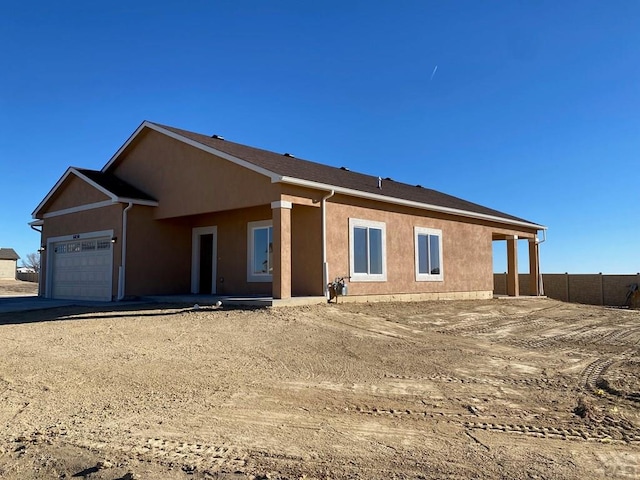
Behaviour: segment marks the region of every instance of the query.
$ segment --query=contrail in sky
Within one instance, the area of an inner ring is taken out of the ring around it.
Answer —
[[[436,65],[432,73],[430,80],[434,80],[433,79],[438,68],[438,65]]]

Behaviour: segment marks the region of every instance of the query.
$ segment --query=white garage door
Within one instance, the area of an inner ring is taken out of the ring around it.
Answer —
[[[109,237],[88,239],[59,242],[53,244],[52,297],[60,299],[74,299],[104,301],[112,301],[112,243]]]

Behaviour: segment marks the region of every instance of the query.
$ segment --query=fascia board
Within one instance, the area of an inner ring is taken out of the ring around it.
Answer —
[[[114,202],[123,203],[129,203],[146,206],[158,206],[159,202],[158,201],[150,200],[146,200],[131,198],[121,197],[117,197],[116,201]]]
[[[110,203],[131,203],[148,206],[157,206],[159,202],[151,200],[134,199],[123,197],[119,197],[81,173],[75,167],[69,167],[63,176],[58,181],[43,200],[40,203],[32,213],[32,218],[35,219],[38,212],[48,201],[56,191],[64,182],[70,174],[73,174],[110,198]],[[69,209],[71,214],[73,209]]]
[[[144,121],[130,136],[127,140],[116,152],[102,169],[103,173],[107,171],[108,169],[119,157],[135,139],[141,132],[145,128],[152,128],[152,124],[148,121]]]
[[[485,220],[503,224],[511,225],[539,230],[545,230],[548,228],[541,225],[498,217],[490,215],[434,205],[370,193],[342,187],[290,177],[283,176],[273,181],[306,187],[324,190],[334,190],[336,193],[388,203],[444,213],[471,218]]]
[[[103,167],[102,172],[106,172],[128,146],[140,133],[144,128],[148,128],[198,149],[222,158],[247,169],[268,177],[273,181],[279,177],[276,173],[231,155],[188,138],[147,121],[144,121],[127,141],[114,155],[107,164]]]
[[[36,216],[39,211],[50,199],[53,195],[66,179],[72,172],[73,168],[69,167],[62,176],[51,189],[41,202],[38,205],[32,213],[32,218],[37,218]]]
[[[113,203],[131,203],[140,205],[153,206],[157,206],[158,202],[154,200],[134,199],[136,198],[121,197],[117,196],[112,192],[93,181],[81,173],[74,169],[73,170],[76,175],[106,195],[110,197]]]

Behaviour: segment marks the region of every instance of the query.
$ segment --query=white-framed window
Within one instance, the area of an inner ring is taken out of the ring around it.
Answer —
[[[363,281],[387,281],[386,258],[386,227],[385,223],[351,218],[349,220],[349,247],[350,279],[352,282]]]
[[[416,281],[443,281],[442,242],[442,231],[437,229],[418,227],[414,227],[415,255],[415,263]]]
[[[247,244],[248,248],[247,257],[247,282],[271,282],[273,271],[273,228],[272,220],[248,222],[248,237]]]

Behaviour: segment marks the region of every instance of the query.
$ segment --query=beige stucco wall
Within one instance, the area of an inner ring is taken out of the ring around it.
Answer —
[[[127,254],[125,288],[125,297],[148,295],[183,294],[190,292],[191,266],[191,228],[188,221],[184,219],[154,220],[154,207],[135,205],[128,211],[127,230]]]
[[[10,260],[0,259],[0,279],[16,279],[16,268],[17,262],[14,260]]]
[[[110,171],[120,178],[128,182],[159,201],[159,205],[154,212],[155,218],[159,219],[235,209],[267,204],[279,198],[279,187],[272,183],[268,177],[261,175],[154,131],[146,131]]]
[[[292,209],[291,227],[291,271],[292,283],[291,292],[293,296],[310,296],[323,294],[322,247],[321,222],[321,209],[299,205],[294,205]]]
[[[109,197],[75,175],[71,173],[49,201],[42,213],[47,212],[52,212],[82,205],[109,200]]]
[[[459,292],[485,292],[493,290],[492,234],[498,228],[502,235],[513,231],[502,226],[488,225],[476,220],[465,221],[448,215],[402,207],[395,207],[361,199],[350,199],[337,195],[327,202],[327,247],[330,279],[339,276],[349,276],[349,219],[354,218],[386,223],[386,254],[387,282],[349,282],[349,295],[367,295],[405,293]],[[414,227],[424,227],[442,230],[443,252],[443,281],[415,281]],[[531,232],[520,232],[522,236]]]
[[[88,233],[107,230],[114,230],[114,237],[121,238],[122,212],[123,208],[122,204],[115,204],[111,206],[48,218],[45,219],[42,231],[42,244],[46,246],[48,238]],[[113,284],[112,295],[117,296],[118,265],[120,264],[121,252],[119,247],[120,242],[113,245]],[[41,257],[42,271],[40,292],[46,292],[47,262],[47,251],[43,251]]]
[[[272,282],[247,282],[247,230],[249,222],[272,219],[272,212],[269,204],[256,207],[202,215],[189,219],[192,228],[198,227],[217,226],[217,254],[216,289],[219,294],[257,294],[272,295]]]

